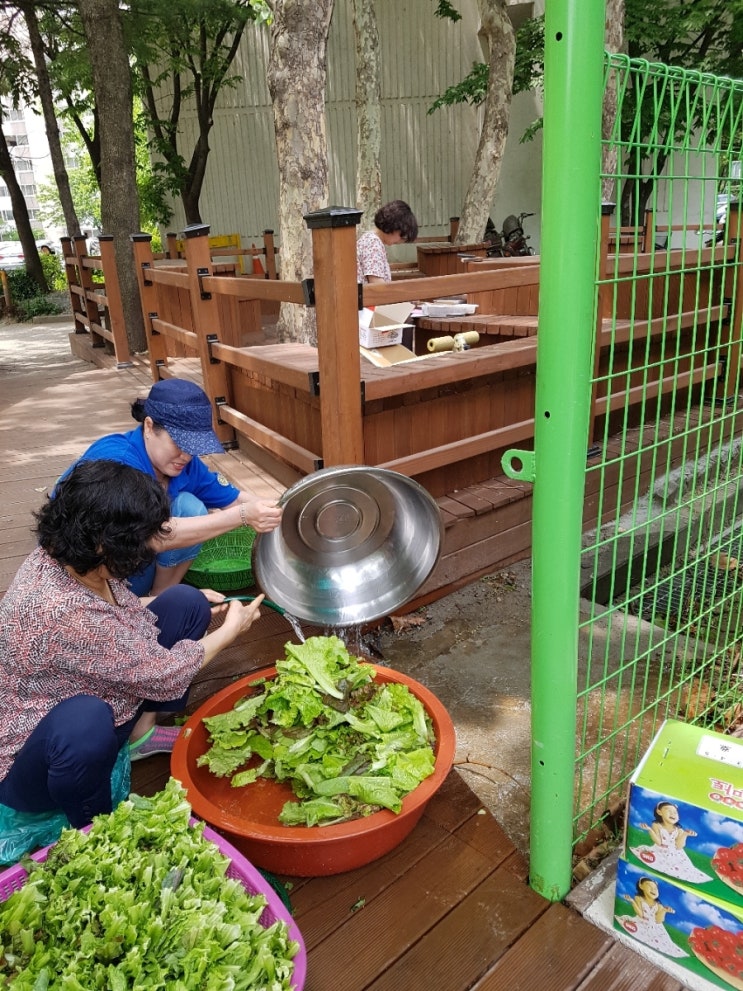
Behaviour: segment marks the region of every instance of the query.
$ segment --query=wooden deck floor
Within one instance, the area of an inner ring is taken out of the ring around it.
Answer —
[[[309,967],[306,991],[423,991],[534,991],[545,988],[555,991],[680,991],[680,984],[561,904],[550,904],[527,887],[527,865],[496,821],[454,769],[409,838],[395,850],[370,866],[328,878],[288,880],[295,917],[308,947]],[[50,359],[50,347],[66,330],[28,328],[28,341],[21,346],[0,326],[0,480],[3,498],[0,508],[0,596],[33,543],[32,516],[61,470],[91,441],[106,431],[129,429],[128,403],[150,387],[146,365],[138,363],[131,369],[94,368],[69,355]],[[233,646],[194,688],[191,707],[229,681],[274,660],[288,637],[284,619],[268,611],[250,632],[248,639]],[[163,785],[169,773],[168,759],[158,756],[133,766],[133,790],[149,795]],[[242,463],[236,470],[241,482],[261,491],[280,491],[281,487],[258,469]]]

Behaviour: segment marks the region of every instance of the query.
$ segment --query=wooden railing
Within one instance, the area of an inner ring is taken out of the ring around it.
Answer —
[[[508,447],[532,443],[537,346],[539,258],[466,260],[465,272],[364,286],[360,300],[355,265],[355,228],[345,212],[332,209],[307,217],[313,235],[313,279],[302,282],[248,277],[214,259],[206,225],[185,231],[183,260],[154,259],[148,235],[132,236],[153,380],[178,373],[178,354],[198,355],[205,389],[214,403],[216,429],[224,445],[238,445],[286,484],[321,466],[356,463],[390,467],[415,477],[436,496],[474,485],[501,473],[501,456]],[[721,271],[729,283],[734,246],[713,246],[695,255],[696,269],[707,273],[690,278],[684,267],[684,252],[652,252],[624,258],[608,251],[608,221],[605,217],[602,246],[607,278],[600,286],[597,319],[596,388],[593,398],[592,430],[617,411],[699,386],[700,381],[720,374],[717,361],[695,358],[694,331],[700,326],[724,348],[731,332],[727,316],[741,320],[741,292],[732,300],[732,285],[720,285]],[[453,295],[479,303],[478,317],[528,328],[528,333],[506,339],[489,331],[469,350],[433,355],[379,369],[359,355],[358,307],[400,302],[415,303]],[[261,304],[268,302],[315,307],[318,344],[262,344]],[[634,380],[615,393],[605,370],[610,359],[614,373],[647,340],[650,372],[639,389]],[[730,356],[727,388],[736,388],[740,356]],[[660,275],[665,279],[664,294],[653,293],[652,286]]]
[[[317,348],[302,344],[243,346],[244,334],[257,330],[261,301],[269,299],[308,306],[308,284],[215,275],[208,245],[208,229],[190,231],[185,243],[186,271],[166,267],[152,258],[147,238],[136,235],[134,243],[154,379],[171,374],[167,340],[189,348],[201,358],[205,387],[216,403],[219,437],[226,443],[239,443],[268,462],[278,477],[290,479],[322,465],[359,462],[394,465],[442,492],[500,472],[500,454],[515,438],[512,413],[523,405],[523,420],[529,420],[534,385],[524,389],[524,377],[534,374],[535,347],[518,342],[487,355],[482,351],[440,356],[440,360],[381,369],[360,358],[358,343],[358,288],[355,277],[355,227],[333,227],[332,211],[327,226],[313,230],[314,279],[312,285],[318,332]],[[498,281],[499,273],[489,271],[363,287],[363,304],[431,299],[452,293],[467,293]],[[494,424],[490,415],[492,389],[510,376],[514,395],[501,424]],[[189,319],[176,321],[174,311],[183,312],[186,295],[190,300]],[[409,419],[404,431],[393,424],[403,415]],[[460,397],[453,399],[452,385],[461,382]],[[533,428],[522,426],[516,429],[519,437]],[[476,459],[479,463],[474,473],[466,466]],[[439,436],[431,428],[441,418]]]
[[[253,242],[249,248],[242,245],[242,236],[238,233],[209,236],[210,255],[214,259],[225,260],[229,258],[235,261],[239,273],[274,279],[278,278],[277,263],[278,249],[275,244],[273,230],[265,229],[262,235],[262,244],[257,247]],[[156,256],[156,260],[166,258],[173,260],[185,257],[185,241],[175,233],[167,233],[166,238],[166,251],[160,255]]]
[[[90,333],[93,347],[105,348],[109,344],[113,350],[119,367],[130,366],[132,362],[125,325],[112,236],[100,236],[100,256],[87,255],[86,239],[82,234],[72,238],[66,237],[61,239],[64,263],[76,334]],[[96,280],[96,272],[101,278]]]
[[[654,211],[646,210],[643,226],[634,226],[610,227],[607,242],[607,250],[612,253],[646,253],[652,250],[666,250],[670,245],[673,233],[684,233],[703,237],[721,229],[715,220],[706,226],[699,223],[689,224],[657,224]]]

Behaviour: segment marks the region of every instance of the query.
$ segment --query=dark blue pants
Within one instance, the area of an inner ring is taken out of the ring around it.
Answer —
[[[168,702],[144,701],[137,715],[121,726],[115,726],[111,707],[100,699],[87,695],[74,696],[56,705],[37,725],[17,755],[7,775],[0,783],[0,803],[18,811],[39,812],[63,810],[73,827],[87,825],[94,815],[111,812],[111,773],[119,750],[126,743],[137,720],[143,711],[182,711],[188,696],[187,691],[182,698]],[[198,590],[183,584],[167,589],[147,606],[157,616],[158,642],[167,649],[183,639],[199,640],[204,635],[211,619],[211,608],[204,595]]]

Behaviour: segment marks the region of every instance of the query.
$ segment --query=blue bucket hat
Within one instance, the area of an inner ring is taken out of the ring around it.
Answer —
[[[193,456],[222,453],[224,449],[212,426],[212,408],[206,393],[196,384],[187,380],[172,378],[155,383],[143,405],[145,415],[164,428],[182,451]]]

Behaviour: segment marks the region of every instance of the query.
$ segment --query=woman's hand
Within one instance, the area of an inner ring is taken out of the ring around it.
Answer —
[[[244,603],[234,600],[229,603],[222,627],[227,629],[232,635],[232,639],[247,631],[261,614],[259,608],[266,595],[260,594],[252,602]]]
[[[260,616],[259,608],[265,597],[262,593],[246,605],[234,599],[221,609],[226,609],[224,620],[218,628],[206,634],[201,641],[204,647],[204,666],[218,655],[220,651],[232,644],[237,637],[248,630],[256,619]]]
[[[240,501],[240,513],[241,521],[248,523],[258,533],[270,532],[278,526],[281,521],[283,509],[270,501],[253,498]]]
[[[226,596],[221,592],[212,589],[204,588],[201,590],[208,602],[210,602],[214,608],[216,607],[224,605]],[[214,610],[216,614],[220,614],[223,610],[218,608]]]

